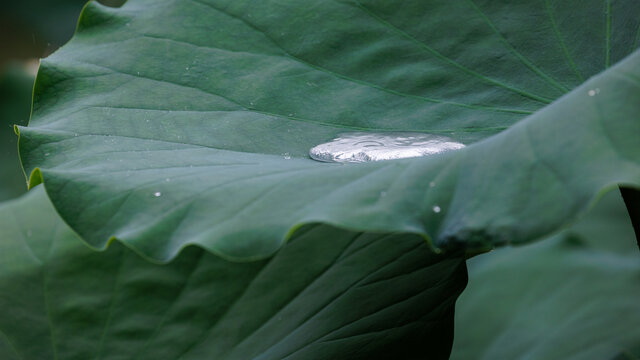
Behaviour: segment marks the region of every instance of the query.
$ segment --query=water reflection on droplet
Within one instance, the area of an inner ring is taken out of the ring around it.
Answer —
[[[154,195],[155,197],[159,197],[163,194],[160,192],[155,192]]]
[[[433,207],[433,211],[436,213],[440,213],[441,212],[441,208],[440,207],[436,205],[436,206]]]
[[[363,162],[398,159],[425,156],[462,148],[466,145],[444,136],[430,134],[402,132],[384,133],[354,132],[341,134],[332,141],[313,147],[309,153],[312,159],[325,162]]]

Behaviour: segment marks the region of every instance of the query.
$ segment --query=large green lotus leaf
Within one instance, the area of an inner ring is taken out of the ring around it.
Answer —
[[[43,181],[50,197],[65,221],[94,247],[103,248],[116,237],[150,258],[166,261],[192,243],[231,258],[256,258],[270,255],[297,229],[307,223],[324,223],[360,231],[418,233],[440,248],[463,243],[475,250],[511,242],[525,242],[550,233],[582,213],[598,193],[619,183],[640,186],[640,51],[580,85],[636,48],[640,8],[638,1],[318,1],[168,1],[132,0],[117,10],[89,3],[82,14],[73,40],[41,64],[34,92],[34,113],[29,127],[19,129],[22,161],[33,185]],[[310,148],[349,130],[379,131],[406,130],[444,134],[470,145],[464,150],[427,158],[347,165],[314,162],[307,155]]]
[[[42,188],[38,187],[20,199],[0,206],[0,359],[330,359],[447,358],[452,344],[454,302],[466,284],[466,268],[462,254],[434,255],[420,237],[413,235],[386,236],[348,232],[323,225],[307,227],[271,258],[253,262],[230,262],[197,247],[189,247],[167,265],[152,264],[117,242],[104,252],[93,251],[66,226],[55,212]]]
[[[629,354],[636,353],[640,344],[640,272],[640,257],[630,222],[619,194],[611,191],[580,223],[547,241],[520,248],[500,249],[469,260],[469,285],[456,305],[456,334],[452,359],[595,359],[636,359]]]

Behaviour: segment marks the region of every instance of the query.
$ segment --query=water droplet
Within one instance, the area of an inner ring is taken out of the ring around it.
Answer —
[[[283,154],[283,158],[287,160],[291,159],[291,156],[288,152]]]
[[[590,96],[594,96],[600,93],[600,89],[598,88],[594,88],[596,89],[591,89],[588,91],[588,95]]]
[[[463,148],[465,145],[450,138],[438,135],[419,133],[398,132],[390,133],[377,133],[355,132],[341,134],[332,141],[313,147],[309,153],[312,159],[325,162],[364,162],[396,159],[426,156]]]
[[[187,67],[184,69],[189,70],[189,67]]]
[[[159,197],[163,194],[160,192],[155,192],[154,195],[155,197]]]
[[[78,135],[78,133],[74,133],[74,137],[77,137]]]
[[[433,211],[436,213],[440,213],[441,212],[441,208],[440,207],[436,205],[436,206],[433,207]]]

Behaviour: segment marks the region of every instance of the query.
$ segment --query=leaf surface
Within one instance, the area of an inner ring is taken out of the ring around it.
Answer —
[[[612,191],[579,223],[546,241],[519,248],[500,249],[469,260],[469,286],[458,301],[456,308],[456,332],[452,359],[569,359],[574,360],[635,358],[640,337],[640,331],[637,326],[640,321],[640,254],[636,245],[633,230],[620,195]]]
[[[393,357],[447,359],[452,342],[454,302],[466,284],[466,269],[463,254],[435,255],[417,235],[377,235],[348,232],[322,225],[306,227],[272,258],[253,262],[229,262],[196,246],[187,249],[167,265],[152,264],[117,242],[103,253],[91,250],[57,216],[42,187],[37,187],[22,198],[0,206],[0,359],[11,359],[368,359]]]
[[[437,247],[465,246],[473,250],[541,238],[584,213],[597,194],[620,183],[640,186],[640,100],[640,52],[611,67],[637,47],[640,4],[636,1],[408,1],[327,1],[311,3],[296,1],[233,2],[209,0],[167,1],[130,0],[122,9],[109,9],[90,2],[82,14],[75,39],[42,63],[34,93],[34,113],[29,127],[21,128],[20,151],[33,185],[43,182],[58,212],[91,246],[102,249],[115,237],[151,259],[168,262],[186,245],[195,244],[228,258],[247,259],[267,257],[304,224],[323,223],[357,231],[417,233]],[[346,131],[414,131],[444,134],[469,145],[466,149],[427,158],[347,165],[320,163],[308,159],[308,149]]]

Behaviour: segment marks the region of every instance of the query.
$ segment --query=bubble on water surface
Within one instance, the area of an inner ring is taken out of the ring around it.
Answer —
[[[312,148],[309,153],[312,159],[324,162],[368,162],[426,156],[462,148],[466,145],[444,136],[421,133],[398,132],[388,133],[353,132],[341,134],[336,138],[329,142],[318,145]]]

